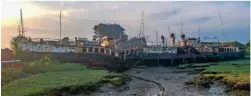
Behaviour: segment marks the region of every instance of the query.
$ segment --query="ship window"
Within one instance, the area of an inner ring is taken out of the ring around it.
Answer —
[[[89,47],[88,50],[90,52],[94,51],[93,50],[93,47]]]
[[[107,48],[106,50],[106,54],[109,54],[109,50]]]
[[[104,48],[101,48],[100,51],[102,53],[104,53]]]
[[[94,52],[98,52],[98,48],[96,48],[95,47]]]
[[[155,47],[154,50],[155,52]]]
[[[126,54],[130,53],[129,52],[129,50],[126,50]]]
[[[132,54],[134,50],[133,49],[129,50],[131,51]]]
[[[148,50],[150,50],[149,47]]]
[[[46,48],[47,48],[47,47],[46,46]]]
[[[82,52],[86,52],[87,49],[84,47],[83,49],[82,47]]]

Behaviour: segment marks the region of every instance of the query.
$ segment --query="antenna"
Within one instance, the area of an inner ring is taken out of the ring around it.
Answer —
[[[62,40],[61,39],[61,9],[60,12],[60,44]]]
[[[20,24],[19,26],[18,24],[18,36],[21,36]]]
[[[180,33],[182,36],[183,32],[183,21],[181,21],[181,26]]]
[[[144,10],[141,15],[140,30],[139,37],[144,36]]]
[[[158,43],[157,39],[158,35],[157,29],[156,32],[156,47]]]
[[[200,38],[200,24],[198,28],[199,36]]]
[[[170,43],[170,37],[171,31],[170,30],[170,26],[168,26],[168,34],[169,32],[168,39],[168,43]]]
[[[200,39],[200,24],[198,29],[199,33],[199,39]],[[201,48],[201,40],[198,41],[200,41],[199,44],[200,42],[200,46]]]
[[[24,29],[23,20],[22,13],[22,9],[20,9],[20,13],[21,19],[20,17],[21,21],[21,36],[24,36]]]
[[[187,28],[188,24],[186,24],[184,32],[186,35],[188,39],[188,33]]]
[[[223,47],[224,40],[223,31],[223,27],[221,14],[220,9],[219,10],[220,19],[221,25],[222,37],[222,45]]]

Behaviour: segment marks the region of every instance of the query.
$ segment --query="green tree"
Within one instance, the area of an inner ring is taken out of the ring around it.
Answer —
[[[29,37],[28,39],[27,37],[18,35],[18,36],[12,38],[12,40],[10,42],[10,47],[13,52],[14,55],[16,59],[21,59],[28,58],[26,53],[22,51],[20,47],[19,48],[18,43],[22,42],[20,41],[22,40],[26,41],[31,42],[31,38]]]
[[[244,45],[246,46],[246,50],[247,54],[250,54],[250,41],[249,41]]]
[[[250,47],[250,41],[249,41],[245,44],[247,46],[245,47]]]
[[[97,36],[103,37],[106,36],[109,38],[118,38],[122,37],[120,38],[126,40],[128,39],[128,37],[124,32],[125,30],[121,25],[117,24],[105,24],[101,23],[99,24],[94,26],[93,31],[94,29],[94,34]]]

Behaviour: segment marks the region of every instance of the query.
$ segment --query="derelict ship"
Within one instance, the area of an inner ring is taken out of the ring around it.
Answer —
[[[178,41],[178,44],[175,44],[175,38],[174,33],[171,33],[169,39],[169,47],[167,44],[168,39],[163,36],[161,36],[162,41],[162,45],[158,45],[148,46],[145,37],[137,38],[131,38],[133,39],[127,41],[127,43],[122,43],[120,44],[122,51],[123,49],[121,57],[127,60],[140,61],[139,65],[154,66],[170,66],[179,64],[190,63],[208,62],[217,61],[229,60],[243,58],[245,57],[245,46],[237,42],[227,42],[223,43],[217,42],[202,42],[201,43],[200,38],[188,38],[186,39],[184,34],[181,35],[181,40]]]
[[[156,45],[147,45],[146,37],[135,37],[131,39],[127,40],[122,40],[118,38],[114,38],[113,40],[109,40],[107,36],[99,37],[103,39],[90,41],[85,38],[79,38],[75,37],[75,40],[71,40],[67,37],[59,40],[45,40],[41,38],[39,41],[33,40],[28,41],[26,40],[20,40],[17,45],[24,51],[31,55],[31,59],[35,60],[47,55],[49,55],[53,58],[59,60],[63,62],[74,62],[94,65],[95,66],[102,66],[106,64],[114,59],[118,57],[122,60],[131,61],[139,61],[138,65],[139,64],[143,64],[149,66],[164,66],[175,65],[183,63],[200,62],[207,62],[221,60],[236,59],[245,57],[245,48],[242,44],[238,44],[241,46],[236,46],[228,42],[227,43],[201,42],[199,38],[188,38],[186,39],[184,34],[181,35],[181,40],[178,41],[178,44],[175,43],[175,34],[171,33],[168,39],[161,35],[162,44],[158,45],[156,41]],[[22,32],[23,34],[22,15],[22,11],[21,13],[21,22]],[[169,45],[168,47],[167,41],[169,41]],[[61,22],[60,24],[60,31],[61,29]]]

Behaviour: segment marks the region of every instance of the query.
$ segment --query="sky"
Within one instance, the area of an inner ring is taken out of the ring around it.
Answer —
[[[129,39],[135,36],[138,36],[140,28],[140,21],[142,16],[142,12],[144,12],[144,33],[146,36],[150,36],[148,40],[152,41],[156,41],[156,34],[155,30],[157,30],[159,40],[161,35],[168,37],[168,26],[170,31],[176,34],[177,39],[180,39],[180,30],[187,34],[187,37],[198,37],[200,32],[201,38],[206,37],[211,37],[209,38],[218,37],[221,41],[222,32],[221,28],[223,29],[224,41],[238,41],[245,44],[250,38],[250,2],[248,1],[243,2],[241,1],[189,1],[141,1],[119,1],[121,2],[95,1],[7,1],[3,1],[1,21],[2,27],[2,45],[1,43],[2,48],[7,48],[12,37],[18,34],[18,26],[20,23],[20,14],[19,10],[22,9],[25,35],[35,38],[52,38],[59,39],[59,14],[62,9],[62,37],[70,37],[70,39],[74,39],[74,37],[85,37],[91,40],[92,38],[94,25],[98,25],[100,23],[115,23],[119,24],[125,29],[125,33],[129,35]],[[222,28],[221,26],[220,13],[222,18]],[[210,41],[206,39],[202,39],[202,41]],[[217,41],[215,38],[211,41]],[[181,26],[183,21],[183,28]]]

